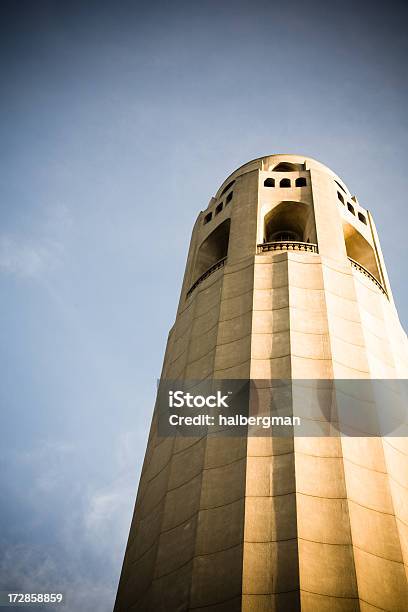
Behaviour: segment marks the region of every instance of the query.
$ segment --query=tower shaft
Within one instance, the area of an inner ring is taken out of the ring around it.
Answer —
[[[401,610],[408,609],[407,567],[408,563],[408,444],[406,438],[348,437],[160,437],[154,413],[114,611],[172,612],[176,611],[227,612]],[[168,380],[241,379],[265,380],[390,379],[408,378],[407,338],[399,322],[372,214],[361,207],[338,176],[317,161],[294,155],[274,155],[249,162],[228,177],[204,211],[200,213],[194,226],[175,324],[170,330],[161,377]]]

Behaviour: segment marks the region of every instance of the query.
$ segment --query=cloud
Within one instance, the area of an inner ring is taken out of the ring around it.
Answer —
[[[84,530],[87,540],[93,540],[94,544],[102,548],[107,547],[107,552],[115,558],[119,568],[123,558],[124,550],[123,543],[128,534],[130,515],[129,510],[132,510],[136,494],[136,475],[133,467],[138,463],[137,455],[140,450],[140,439],[135,431],[125,431],[118,436],[112,458],[115,466],[115,478],[107,485],[89,492],[83,516]],[[116,541],[112,541],[111,533],[118,534]]]
[[[31,491],[36,498],[49,494],[52,495],[58,487],[63,486],[77,449],[75,445],[65,441],[47,440],[33,448],[21,452],[17,457],[18,462],[25,467],[31,466],[34,472],[31,482]]]
[[[15,454],[12,460],[13,473],[17,472],[18,489],[25,494],[16,501],[18,505],[24,504],[23,524],[2,535],[0,565],[0,589],[14,589],[32,592],[64,592],[66,596],[65,612],[111,612],[122,562],[136,490],[134,467],[138,448],[136,432],[123,432],[116,438],[110,458],[93,477],[86,468],[89,462],[88,448],[62,440],[41,442],[31,449]],[[51,612],[52,606],[43,608]],[[18,466],[22,473],[18,475]]]
[[[62,264],[64,253],[64,239],[69,229],[72,225],[72,221],[68,207],[62,204],[58,204],[52,207],[44,206],[36,218],[27,220],[27,228],[23,228],[18,232],[0,234],[0,271],[6,274],[28,279],[41,279],[45,273],[54,269]]]
[[[48,550],[42,546],[33,546],[17,545],[7,548],[3,553],[0,562],[0,575],[7,576],[8,591],[33,593],[44,592],[63,593],[65,599],[64,612],[112,612],[114,593],[113,585],[105,580],[96,580],[92,573],[86,573],[84,566],[78,566],[74,560],[68,558],[58,550]],[[36,610],[59,611],[60,607],[47,604],[46,606],[36,606]]]
[[[55,253],[52,253],[50,249],[43,245],[25,242],[20,239],[5,235],[0,236],[0,270],[8,274],[20,277],[33,279],[41,277],[47,269],[56,264],[57,260]]]

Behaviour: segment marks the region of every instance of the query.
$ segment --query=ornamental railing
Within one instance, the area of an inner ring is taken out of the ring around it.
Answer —
[[[189,297],[199,284],[200,284],[214,272],[219,269],[223,267],[224,267],[225,263],[226,263],[227,257],[224,257],[218,261],[214,264],[201,275],[194,283],[187,292],[186,297]]]
[[[357,262],[353,259],[349,257],[350,258],[348,258],[351,263],[352,267],[353,267],[358,270],[370,279],[382,292],[382,293],[388,297],[388,295],[385,289],[375,276],[368,270],[363,266]]]
[[[257,253],[281,250],[294,251],[306,251],[316,253],[318,252],[317,244],[301,242],[299,241],[275,241],[271,242],[267,242],[257,245]]]

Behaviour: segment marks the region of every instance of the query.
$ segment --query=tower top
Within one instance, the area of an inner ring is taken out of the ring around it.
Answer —
[[[290,154],[278,153],[259,157],[249,161],[239,167],[230,174],[224,181],[217,192],[216,197],[218,197],[227,187],[229,183],[237,177],[257,169],[269,172],[300,172],[312,169],[330,174],[347,196],[352,197],[350,191],[340,177],[335,173],[326,165],[311,157],[297,154]]]

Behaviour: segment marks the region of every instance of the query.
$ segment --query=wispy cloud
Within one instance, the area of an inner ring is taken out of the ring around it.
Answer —
[[[52,251],[48,246],[27,242],[19,237],[13,237],[9,235],[4,235],[0,237],[0,270],[8,274],[20,277],[33,279],[41,277],[46,270],[57,264],[59,254],[55,252],[55,247]]]
[[[72,225],[72,220],[67,206],[63,204],[57,204],[53,206],[44,206],[37,218],[28,223],[28,228],[17,231],[0,234],[0,272],[22,278],[39,280],[48,272],[53,270],[62,263],[64,254],[64,239],[68,230]]]
[[[111,612],[116,592],[116,582],[120,571],[135,493],[136,483],[133,468],[138,450],[136,432],[122,432],[116,439],[110,459],[111,468],[105,472],[102,468],[97,483],[82,467],[88,458],[83,455],[85,449],[65,441],[46,441],[27,451],[15,455],[13,461],[22,468],[25,474],[24,492],[25,514],[32,530],[29,538],[23,528],[16,544],[15,536],[3,536],[0,564],[0,588],[15,589],[32,592],[61,591],[66,594],[65,612]],[[20,487],[24,483],[19,477]]]
[[[69,557],[60,550],[50,550],[43,546],[32,546],[19,545],[6,548],[0,561],[0,574],[7,577],[8,589],[12,589],[18,592],[46,592],[63,593],[65,597],[64,612],[111,612],[113,605],[114,591],[109,581],[99,579],[90,572],[86,572],[85,563],[78,565],[77,560]],[[59,608],[48,605],[43,607],[50,612]],[[36,610],[42,610],[38,606]]]

